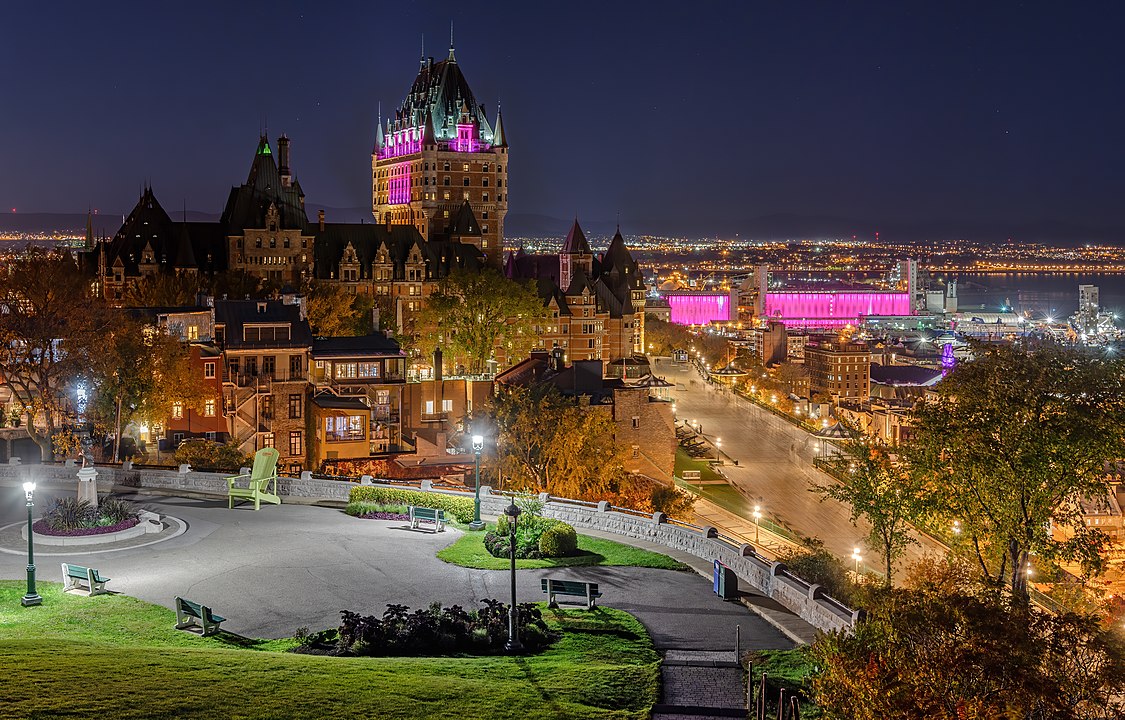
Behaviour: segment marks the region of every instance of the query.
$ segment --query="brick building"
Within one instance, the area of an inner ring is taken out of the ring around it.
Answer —
[[[815,396],[819,395],[826,398],[866,400],[870,395],[870,376],[871,354],[867,344],[842,342],[835,340],[825,340],[808,343],[805,348],[805,356],[804,361],[809,373],[810,393]]]

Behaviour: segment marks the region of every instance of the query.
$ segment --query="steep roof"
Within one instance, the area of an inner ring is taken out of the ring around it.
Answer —
[[[592,255],[592,252],[585,236],[576,218],[564,242],[561,252],[561,254],[581,254]]]
[[[221,224],[212,222],[174,222],[158,201],[152,188],[146,187],[137,203],[113,238],[104,245],[107,268],[119,264],[128,276],[138,275],[146,253],[152,253],[152,264],[161,272],[171,272],[175,269],[195,268],[203,272],[219,272],[227,269],[226,235]]]
[[[340,277],[339,267],[348,244],[354,249],[362,278],[371,279],[373,266],[381,255],[392,265],[392,279],[401,280],[406,279],[406,266],[414,249],[416,255],[425,265],[428,279],[443,278],[456,268],[475,270],[484,266],[484,260],[480,250],[471,244],[443,239],[425,240],[413,225],[338,224],[326,223],[322,231],[313,225],[312,230],[315,235],[314,252],[314,277],[318,279],[336,279]]]
[[[307,231],[308,219],[304,209],[303,194],[299,184],[295,180],[287,187],[283,186],[278,167],[266,136],[261,135],[245,184],[232,188],[220,220],[231,235],[241,234],[247,228],[265,228],[267,214],[272,205],[278,212],[280,229],[297,229]]]
[[[450,237],[456,237],[473,236],[478,237],[482,235],[481,228],[467,198],[461,205],[453,222],[449,229],[449,233]]]
[[[434,138],[439,141],[447,141],[455,138],[457,134],[456,127],[464,111],[479,130],[479,140],[491,144],[494,140],[494,132],[486,118],[484,109],[478,103],[462,72],[451,48],[449,58],[435,63],[432,58],[422,63],[407,95],[395,113],[392,131],[404,127],[423,127],[428,121],[432,123]]]

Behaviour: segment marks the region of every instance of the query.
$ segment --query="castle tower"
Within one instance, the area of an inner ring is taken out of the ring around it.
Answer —
[[[455,226],[461,206],[467,202],[480,225],[480,238],[473,243],[484,253],[490,266],[500,269],[503,261],[503,224],[508,204],[508,149],[498,108],[494,126],[488,122],[484,108],[477,102],[456,60],[452,38],[447,59],[437,62],[431,57],[422,59],[419,71],[404,101],[385,122],[381,118],[372,155],[372,208],[376,223],[383,225],[414,225],[426,240],[449,236]]]

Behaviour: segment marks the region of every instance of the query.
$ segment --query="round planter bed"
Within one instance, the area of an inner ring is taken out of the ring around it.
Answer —
[[[164,527],[157,523],[155,529],[151,528],[151,521],[137,519],[120,524],[126,527],[114,526],[109,526],[102,528],[86,528],[67,534],[48,534],[38,531],[44,526],[41,518],[33,524],[34,542],[45,545],[67,546],[99,544],[106,544],[141,536],[151,532],[158,532]],[[21,534],[26,541],[27,531],[26,525],[21,530]]]

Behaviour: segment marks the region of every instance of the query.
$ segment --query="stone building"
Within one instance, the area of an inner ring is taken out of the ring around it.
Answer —
[[[537,331],[544,349],[562,348],[566,361],[599,359],[607,362],[644,353],[645,286],[640,268],[629,251],[619,229],[601,257],[595,256],[576,218],[559,254],[529,254],[521,250],[509,253],[505,265],[505,276],[517,280],[532,280],[549,313],[547,320]]]
[[[499,106],[494,117],[495,126],[489,123],[483,106],[478,103],[459,67],[451,41],[448,57],[441,61],[423,57],[415,79],[402,103],[385,122],[380,118],[371,158],[372,178],[372,209],[377,225],[412,225],[425,241],[449,234],[464,203],[468,203],[479,222],[479,232],[467,239],[483,253],[488,264],[500,268],[503,250],[503,225],[508,205],[508,151]]]

